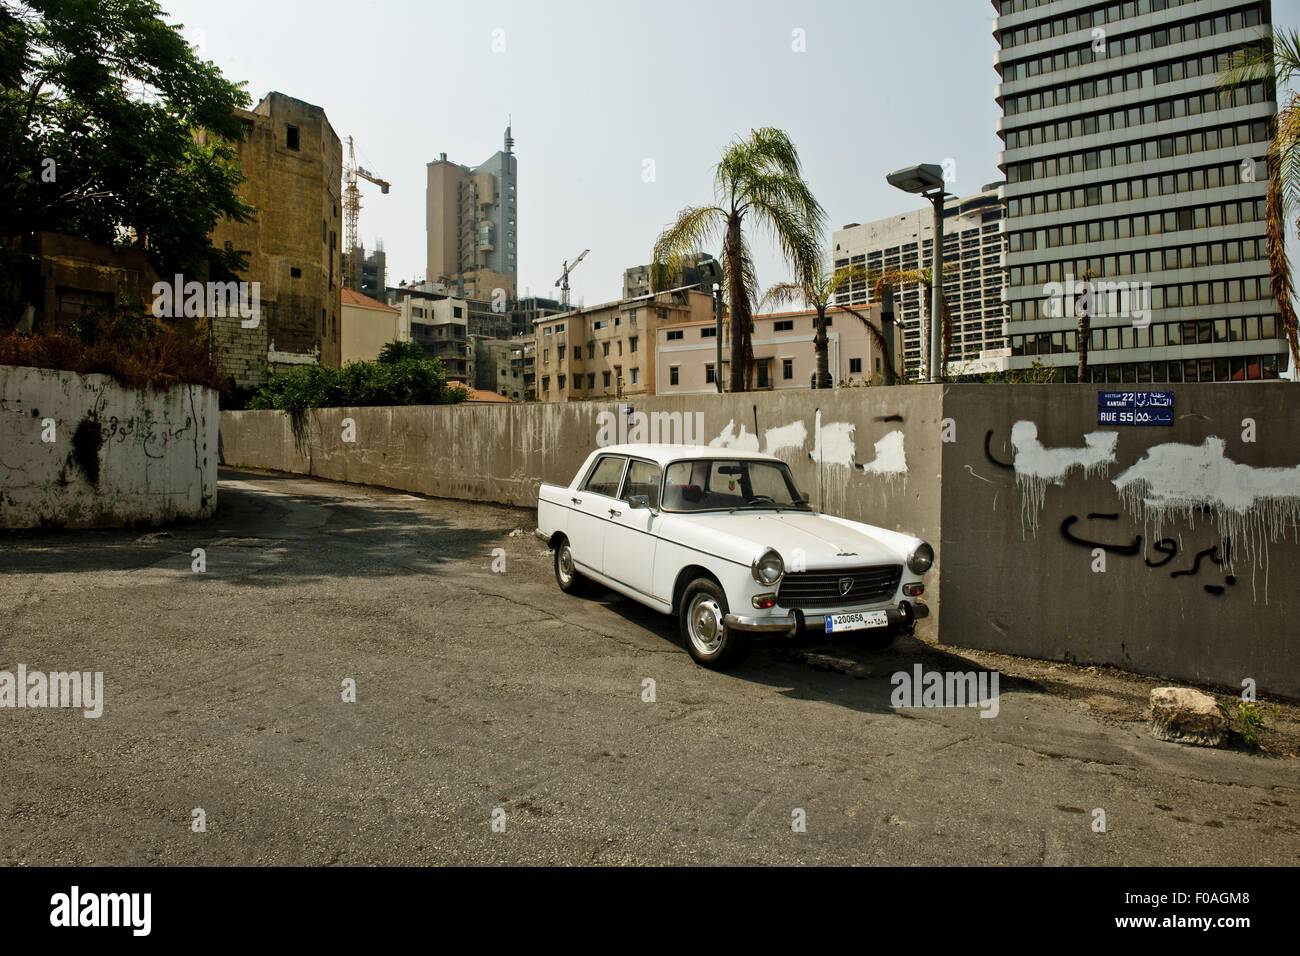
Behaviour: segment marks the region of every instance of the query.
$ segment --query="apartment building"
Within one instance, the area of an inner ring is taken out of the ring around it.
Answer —
[[[1005,240],[1000,227],[1004,212],[998,184],[991,184],[978,193],[946,204],[944,222],[944,292],[952,322],[948,371],[958,375],[976,366],[993,370],[1006,366],[1004,328],[1008,312],[1003,301],[1004,272],[1002,259]],[[863,224],[851,223],[832,233],[833,267],[856,265],[868,269],[868,278],[844,289],[834,297],[837,304],[866,304],[874,301],[874,276],[891,271],[928,269],[933,259],[933,213],[928,204],[920,203],[912,212]],[[895,310],[903,335],[903,355],[909,379],[924,369],[924,336],[930,308],[929,297],[921,283],[906,283],[895,288]]]
[[[355,255],[345,254],[343,258],[344,268],[349,280],[347,287],[355,290],[372,299],[382,299],[385,293],[386,275],[386,254],[381,243],[368,253],[362,246],[355,250]]]
[[[409,328],[402,325],[402,311],[346,287],[341,294],[340,333],[340,364],[356,361],[372,361],[377,358],[382,348],[392,341],[410,341]]]
[[[578,309],[539,320],[536,326],[535,363],[538,399],[545,403],[655,395],[655,342],[659,327],[712,319],[713,297],[693,290],[675,290]]]
[[[474,335],[471,331],[470,336],[473,354],[474,387],[480,390],[492,392],[510,398],[512,387],[512,370],[511,361],[515,345],[509,340]]]
[[[453,295],[488,302],[514,298],[517,284],[517,165],[510,127],[505,128],[503,148],[479,166],[469,167],[449,161],[445,152],[426,166],[426,202],[427,280],[446,283]]]
[[[469,335],[469,306],[465,301],[411,287],[400,287],[391,294],[389,305],[398,310],[400,326],[409,331],[410,340],[422,346],[427,357],[440,359],[445,367],[448,380],[474,387],[474,351]]]
[[[510,397],[516,401],[535,401],[537,397],[536,390],[536,342],[533,336],[521,336],[512,340],[510,365],[511,369],[511,386]]]
[[[811,309],[755,315],[752,341],[755,363],[753,386],[759,391],[810,387],[816,369],[815,332],[816,313]],[[700,394],[716,392],[717,339],[715,322],[711,317],[660,325],[655,334],[656,395]],[[877,385],[883,381],[884,359],[873,337],[859,318],[841,308],[828,309],[828,361],[834,385]],[[730,334],[728,324],[723,321],[723,387],[728,383]],[[880,304],[855,308],[879,330],[881,326]],[[902,333],[895,326],[895,355],[903,346]]]
[[[682,288],[695,286],[702,292],[711,293],[712,280],[706,280],[701,273],[700,265],[715,258],[707,253],[697,253],[687,257],[675,276],[669,277],[667,284],[669,288]],[[651,265],[647,264],[626,269],[624,274],[623,295],[625,299],[635,298],[651,294]]]
[[[998,161],[1005,172],[1008,326],[1011,367],[1024,368],[1038,362],[1056,368],[1058,381],[1077,380],[1076,318],[1086,279],[1091,280],[1089,379],[1110,384],[1274,379],[1287,367],[1286,350],[1271,293],[1265,234],[1266,152],[1276,105],[1273,84],[1262,81],[1225,97],[1218,94],[1219,77],[1234,53],[1266,36],[1272,19],[1269,0],[1125,0],[1121,2],[994,0],[998,102],[1004,112],[997,131],[1006,146]]]

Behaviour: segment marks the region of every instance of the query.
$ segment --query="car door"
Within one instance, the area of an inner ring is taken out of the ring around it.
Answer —
[[[627,464],[627,456],[603,455],[598,458],[577,490],[571,495],[570,532],[568,536],[574,561],[582,567],[603,574],[603,555],[606,531],[611,518],[610,511],[619,509],[618,493]]]
[[[644,594],[653,596],[652,585],[657,538],[654,534],[654,525],[659,518],[661,471],[659,465],[646,460],[633,458],[629,460],[618,502],[613,506],[605,534],[603,562],[606,575]],[[651,507],[633,509],[628,500],[635,495],[646,495]]]

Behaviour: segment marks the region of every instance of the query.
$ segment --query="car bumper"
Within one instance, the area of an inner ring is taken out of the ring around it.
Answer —
[[[794,636],[800,629],[824,630],[827,617],[837,614],[853,613],[869,610],[885,610],[889,626],[904,626],[929,616],[929,607],[920,601],[912,602],[902,601],[899,605],[882,608],[846,608],[825,612],[805,612],[797,609],[791,610],[787,616],[767,616],[759,617],[729,614],[724,618],[727,629],[757,634]]]
[[[534,534],[538,539],[549,543],[549,537],[539,528],[534,529]]]

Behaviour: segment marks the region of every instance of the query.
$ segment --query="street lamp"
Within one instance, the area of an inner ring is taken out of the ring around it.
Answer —
[[[715,388],[720,395],[723,391],[722,376],[722,341],[723,337],[722,320],[723,310],[722,273],[721,264],[711,258],[698,263],[697,268],[702,281],[700,285],[702,290],[708,291],[711,284],[715,325]]]
[[[944,210],[946,194],[944,187],[944,172],[941,166],[933,164],[923,164],[903,169],[887,175],[887,182],[896,188],[909,193],[921,195],[932,203],[934,214],[934,226],[932,278],[932,299],[930,321],[929,378],[931,382],[939,382],[942,362],[942,343],[941,320]]]

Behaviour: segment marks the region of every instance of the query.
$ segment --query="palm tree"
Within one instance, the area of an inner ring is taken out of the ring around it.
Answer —
[[[655,242],[652,276],[656,289],[663,276],[676,274],[688,256],[720,236],[722,241],[722,284],[730,315],[731,347],[730,391],[747,391],[752,381],[752,310],[758,298],[758,282],[745,229],[748,220],[775,240],[796,276],[810,275],[819,259],[826,214],[803,180],[798,152],[785,132],[770,127],[753,130],[747,138],[733,141],[714,170],[715,204],[684,208]]]
[[[836,292],[847,285],[866,281],[866,270],[861,266],[844,266],[828,273],[820,258],[814,264],[813,269],[799,280],[779,283],[771,287],[765,294],[759,307],[769,304],[776,306],[802,300],[807,307],[815,310],[815,339],[816,370],[812,387],[818,389],[833,388],[833,378],[829,370],[829,342],[827,332],[827,311]],[[853,312],[877,338],[877,346],[883,350],[884,339],[873,325],[859,314]]]
[[[1279,110],[1272,126],[1267,156],[1269,175],[1266,222],[1272,289],[1290,350],[1293,376],[1300,373],[1300,344],[1297,333],[1297,318],[1293,303],[1294,287],[1286,252],[1287,210],[1300,202],[1300,93],[1286,87],[1300,75],[1300,32],[1278,30],[1261,43],[1234,54],[1227,69],[1220,76],[1220,96],[1226,98],[1251,83],[1276,84]]]

